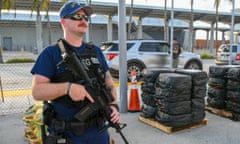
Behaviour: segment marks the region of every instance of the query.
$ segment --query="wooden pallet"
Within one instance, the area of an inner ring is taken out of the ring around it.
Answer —
[[[201,126],[206,125],[208,124],[208,120],[206,119],[205,119],[202,121],[198,123],[185,126],[180,128],[176,128],[164,125],[153,119],[145,118],[141,116],[139,118],[140,121],[149,125],[156,128],[161,130],[165,132],[166,133],[170,134],[182,131],[187,130]]]
[[[206,106],[205,109],[214,114],[224,117],[229,118],[236,121],[240,121],[240,114],[236,114],[230,111],[228,111],[223,109],[219,109],[208,106]]]

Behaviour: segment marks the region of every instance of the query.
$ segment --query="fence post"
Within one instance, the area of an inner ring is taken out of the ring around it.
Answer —
[[[3,58],[2,51],[3,53],[3,48],[0,47],[0,63],[3,63]]]
[[[4,102],[4,99],[2,86],[1,77],[0,78],[0,84],[1,92],[2,102]]]

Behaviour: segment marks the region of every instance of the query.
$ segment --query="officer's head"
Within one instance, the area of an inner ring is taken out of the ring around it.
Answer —
[[[87,16],[91,16],[91,15],[93,12],[92,8],[88,6],[83,6],[75,2],[68,2],[64,4],[60,9],[59,14],[61,19],[64,18],[70,18],[75,15],[78,11],[83,10],[84,10],[84,11]]]
[[[59,12],[60,17],[61,19],[61,23],[64,33],[64,37],[67,37],[67,35],[78,36],[82,37],[87,31],[88,25],[88,21],[90,17],[90,16],[93,12],[90,6],[83,6],[75,2],[68,2],[62,6]]]

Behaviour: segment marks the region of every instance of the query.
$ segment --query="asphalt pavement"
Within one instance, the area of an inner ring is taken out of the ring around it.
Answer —
[[[239,121],[233,121],[227,118],[221,117],[212,113],[206,112],[206,118],[209,124],[198,127],[181,131],[176,133],[168,134],[159,129],[153,127],[138,120],[141,112],[132,113],[128,112],[126,113],[121,113],[121,119],[122,123],[126,123],[127,125],[122,131],[126,139],[128,140],[129,144],[239,144],[240,139],[239,135],[240,131],[240,125]],[[23,113],[15,113],[17,114],[4,115],[0,116],[0,144],[28,144],[28,142],[24,140],[24,125],[22,120],[23,116]],[[116,132],[114,128],[110,128],[109,131],[116,144],[125,144],[119,133]]]

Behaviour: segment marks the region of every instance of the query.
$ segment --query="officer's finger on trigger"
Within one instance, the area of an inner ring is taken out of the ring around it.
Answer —
[[[87,93],[86,98],[92,103],[94,103],[94,99],[88,94]]]

